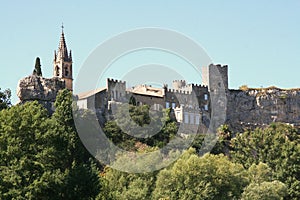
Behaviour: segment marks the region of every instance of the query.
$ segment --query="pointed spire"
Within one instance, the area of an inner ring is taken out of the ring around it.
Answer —
[[[62,28],[62,32],[61,34],[59,46],[57,56],[59,58],[61,58],[65,60],[68,60],[68,53],[67,46],[65,40],[63,28],[64,29],[63,23],[61,27]]]

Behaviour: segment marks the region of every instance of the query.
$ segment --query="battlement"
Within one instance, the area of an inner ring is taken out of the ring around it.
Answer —
[[[194,88],[196,87],[197,88],[208,88],[208,86],[201,84],[188,84]]]
[[[173,88],[177,90],[179,90],[185,87],[186,87],[186,81],[184,80],[174,80],[172,83]]]
[[[211,64],[211,66],[214,66],[220,68],[225,68],[223,69],[228,68],[228,65],[224,65],[218,64],[215,65]]]
[[[186,81],[184,80],[173,80],[173,84],[175,82],[186,83]]]
[[[119,80],[111,78],[107,78],[107,82],[116,83],[122,84],[126,84],[126,81]]]
[[[189,91],[183,90],[169,89],[168,88],[167,92],[171,93],[180,94],[184,94],[189,95],[192,93]]]

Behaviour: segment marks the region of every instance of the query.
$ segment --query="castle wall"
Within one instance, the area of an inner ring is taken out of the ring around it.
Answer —
[[[209,103],[209,94],[208,89],[206,86],[194,84],[189,84],[181,88],[181,90],[171,89],[166,89],[165,92],[165,102],[169,102],[170,107],[172,107],[172,103],[175,103],[175,107],[180,107],[180,103],[187,107],[198,108],[205,110]]]
[[[161,105],[161,109],[165,107],[162,107],[165,105],[164,100],[164,98],[163,97],[159,97],[155,96],[145,95],[135,93],[131,93],[131,92],[127,94],[127,99],[131,99],[129,98],[131,97],[135,98],[135,100],[137,104],[138,105],[142,105],[146,104],[151,106],[155,106],[153,105],[157,104]],[[156,110],[158,110],[157,108]]]

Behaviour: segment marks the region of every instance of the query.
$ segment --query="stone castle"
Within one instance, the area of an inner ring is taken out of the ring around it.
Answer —
[[[77,104],[80,109],[90,109],[96,112],[99,119],[102,124],[111,117],[111,111],[116,105],[129,102],[136,105],[150,105],[152,110],[161,110],[165,108],[170,108],[171,112],[178,122],[187,128],[196,126],[199,132],[205,131],[221,112],[224,113],[224,119],[219,123],[228,124],[231,129],[235,131],[242,131],[246,128],[253,128],[267,125],[273,122],[279,122],[288,123],[296,126],[300,125],[300,89],[280,89],[275,87],[251,89],[246,87],[236,90],[228,88],[228,66],[216,65],[212,64],[202,69],[202,84],[188,84],[183,80],[177,80],[173,81],[172,89],[165,85],[161,88],[156,88],[149,85],[139,85],[128,89],[125,81],[111,79],[107,79],[106,87],[75,95],[77,99]],[[24,78],[19,81],[17,94],[21,102],[36,100],[45,106],[51,114],[54,109],[53,104],[59,90],[66,88],[73,92],[72,63],[72,58],[71,51],[68,51],[63,30],[62,31],[58,51],[54,51],[53,70],[53,78],[46,78],[34,74]],[[215,130],[219,124],[212,126]]]

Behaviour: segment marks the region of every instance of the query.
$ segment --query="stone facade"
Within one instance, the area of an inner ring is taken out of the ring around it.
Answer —
[[[97,93],[93,93],[96,107],[99,111],[100,106],[103,113],[110,108],[109,104],[118,102],[120,103],[129,102],[130,97],[133,97],[137,105],[147,104],[157,110],[164,108],[171,108],[171,112],[176,118],[178,122],[189,127],[198,126],[199,130],[204,132],[209,128],[215,131],[218,126],[225,123],[229,125],[233,131],[237,132],[249,128],[264,126],[273,122],[280,122],[300,125],[300,89],[296,89],[286,90],[273,87],[261,89],[232,90],[228,88],[228,66],[210,65],[204,69],[207,73],[203,75],[208,82],[203,81],[203,85],[192,84],[188,84],[183,80],[177,80],[173,81],[173,89],[168,88],[166,85],[162,88],[155,88],[145,85],[140,85],[126,90],[126,82],[108,79],[106,88]]]

